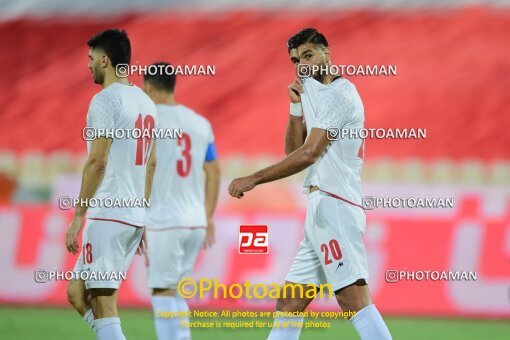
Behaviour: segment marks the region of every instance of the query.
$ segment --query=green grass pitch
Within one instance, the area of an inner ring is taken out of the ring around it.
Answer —
[[[93,333],[79,316],[70,308],[7,307],[0,306],[0,339],[33,339],[68,340],[95,339]],[[488,339],[494,340],[503,339],[510,339],[510,323],[507,319],[503,321],[468,319],[459,320],[447,319],[403,318],[385,317],[386,321],[394,339],[426,340],[433,339],[457,339],[461,340]],[[124,333],[128,339],[156,339],[152,318],[151,310],[139,310],[121,309],[120,314]],[[192,336],[194,340],[202,340],[214,338],[223,340],[266,339],[269,329],[233,329],[216,328],[214,329],[192,329]],[[350,322],[344,319],[331,321],[331,328],[325,329],[314,329],[302,330],[301,340],[342,339],[359,339]]]

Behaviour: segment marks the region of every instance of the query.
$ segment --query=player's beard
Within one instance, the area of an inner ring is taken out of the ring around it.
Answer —
[[[101,72],[101,70],[95,69],[93,72],[93,79],[95,84],[97,84],[102,85],[104,82],[104,73]]]
[[[328,66],[326,62],[322,62],[324,63],[319,64],[319,69],[314,75],[313,73],[313,78],[318,81],[318,82],[323,83],[327,74]]]

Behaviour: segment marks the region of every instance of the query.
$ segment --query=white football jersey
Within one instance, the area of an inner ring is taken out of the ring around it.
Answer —
[[[205,190],[204,165],[209,148],[214,148],[214,138],[212,129],[209,121],[184,105],[157,105],[159,129],[182,129],[182,138],[169,139],[171,138],[158,139],[156,143],[156,154],[157,162],[151,195],[151,204],[148,210],[148,227],[158,229],[181,227],[207,227],[205,204]]]
[[[143,204],[145,189],[146,165],[152,150],[152,140],[148,138],[131,138],[138,135],[129,133],[121,134],[122,131],[133,130],[150,132],[157,125],[157,108],[150,98],[137,86],[114,83],[95,95],[91,102],[87,116],[87,127],[105,131],[116,131],[109,153],[104,177],[94,196],[108,203],[106,199],[126,202],[113,207],[109,204],[88,208],[87,218],[114,221],[139,227],[145,226],[146,220],[145,208]],[[87,147],[89,153],[92,142],[88,140]],[[131,199],[133,204],[128,203]]]
[[[304,92],[301,96],[303,110],[308,136],[313,128],[318,128],[327,130],[331,128],[356,130],[364,127],[364,108],[360,97],[354,85],[345,78],[338,78],[326,86],[312,78],[304,78]],[[363,164],[364,143],[362,138],[341,138],[331,142],[319,159],[307,169],[307,173],[305,178],[304,187],[317,186],[322,190],[335,195],[361,206],[362,197],[360,172]]]

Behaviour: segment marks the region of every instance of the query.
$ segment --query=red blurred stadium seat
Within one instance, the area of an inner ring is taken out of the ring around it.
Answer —
[[[126,29],[132,38],[133,54],[132,62],[144,64],[163,59],[178,64],[216,64],[216,76],[178,78],[176,98],[208,117],[214,126],[220,154],[235,153],[254,154],[261,153],[283,155],[283,139],[288,107],[285,88],[295,75],[285,47],[288,37],[302,27],[315,26],[324,32],[329,39],[333,52],[333,61],[338,64],[397,64],[397,77],[352,77],[365,103],[367,127],[428,128],[427,140],[372,140],[367,142],[366,157],[419,158],[477,158],[487,160],[507,158],[510,138],[507,132],[510,76],[509,45],[505,43],[510,32],[510,15],[508,11],[477,8],[437,12],[378,12],[368,11],[285,15],[281,12],[272,13],[244,12],[211,17],[199,14],[170,14],[135,16],[107,23],[83,19],[20,20],[0,23],[1,65],[0,96],[0,149],[49,151],[63,149],[79,152],[85,151],[85,144],[81,139],[87,108],[93,94],[101,89],[93,83],[87,67],[87,39],[96,32],[107,27],[116,26]],[[138,77],[131,80],[141,83]]]

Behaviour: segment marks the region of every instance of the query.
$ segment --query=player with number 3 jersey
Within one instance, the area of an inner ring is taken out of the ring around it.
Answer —
[[[157,141],[156,150],[158,157],[151,197],[151,205],[148,211],[147,236],[149,247],[148,285],[152,292],[152,301],[156,331],[158,339],[190,339],[190,329],[184,325],[181,318],[162,318],[157,316],[166,312],[187,315],[188,307],[184,299],[176,295],[176,289],[179,281],[190,274],[201,250],[204,246],[211,246],[214,241],[214,227],[213,216],[219,189],[219,171],[213,133],[210,123],[206,119],[185,106],[176,103],[174,99],[175,75],[162,73],[144,76],[143,88],[157,105],[159,129],[175,129],[180,136],[174,139],[162,139]],[[155,63],[159,70],[167,69],[168,63]]]

